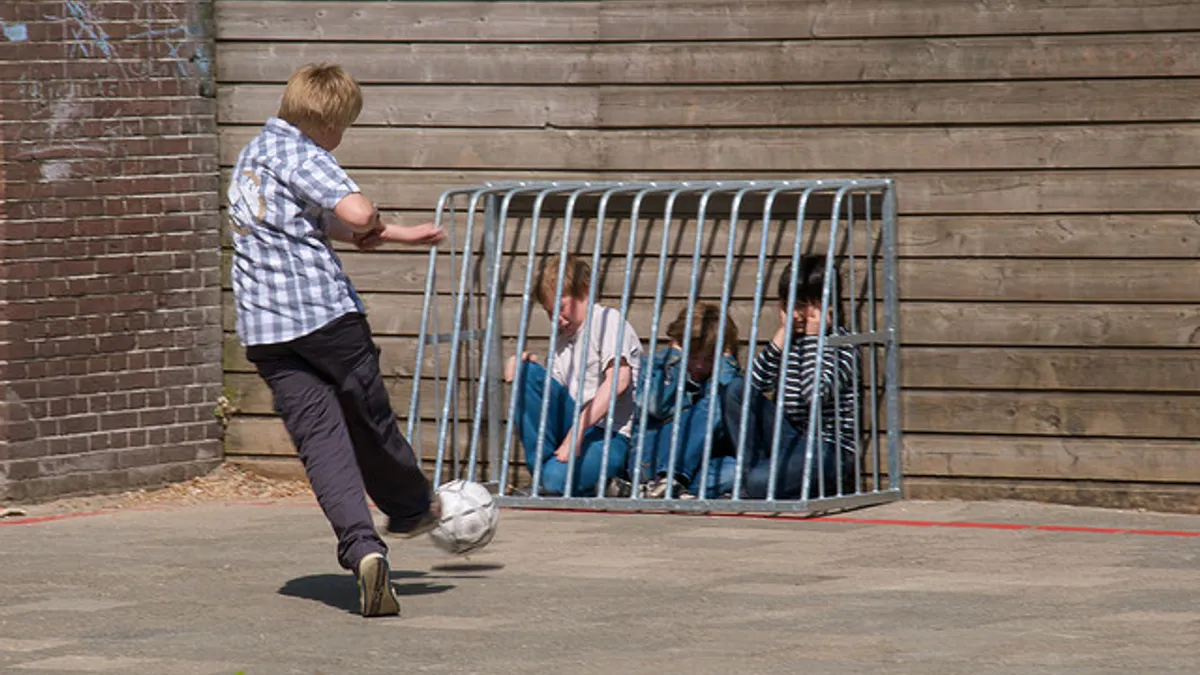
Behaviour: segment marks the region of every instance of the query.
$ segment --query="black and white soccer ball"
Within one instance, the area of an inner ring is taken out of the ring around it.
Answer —
[[[439,549],[455,555],[465,555],[478,551],[492,541],[498,525],[499,510],[489,490],[483,484],[455,479],[439,487],[436,492],[442,510],[440,522],[430,533],[431,540]]]

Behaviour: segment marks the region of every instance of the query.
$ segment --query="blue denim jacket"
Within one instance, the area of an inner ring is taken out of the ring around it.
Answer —
[[[681,375],[687,378],[684,385],[683,398],[681,410],[690,407],[709,393],[710,381],[694,382],[683,367],[681,351],[673,347],[667,347],[659,350],[654,356],[650,365],[649,395],[646,400],[646,410],[650,419],[660,421],[669,421],[674,415],[677,387]],[[741,367],[733,357],[725,354],[714,369],[718,380],[718,385],[721,389],[742,375]],[[714,403],[717,407],[714,418],[719,423],[721,416],[720,402],[719,397]],[[639,392],[637,401],[641,400]]]

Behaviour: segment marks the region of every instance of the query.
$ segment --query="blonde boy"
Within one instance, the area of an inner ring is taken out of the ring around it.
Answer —
[[[402,227],[380,223],[379,213],[331,154],[363,108],[360,85],[338,65],[306,65],[289,78],[278,113],[238,155],[228,194],[234,250],[232,270],[237,331],[249,359],[273,391],[274,403],[292,439],[319,502],[336,535],[338,562],[358,577],[362,616],[397,615],[400,607],[390,583],[386,546],[375,529],[363,490],[388,517],[387,531],[414,535],[432,528],[439,510],[410,445],[400,433],[380,373],[378,355],[361,301],[332,247],[331,240],[351,243],[365,251],[386,242],[433,245],[445,236],[436,226]]]

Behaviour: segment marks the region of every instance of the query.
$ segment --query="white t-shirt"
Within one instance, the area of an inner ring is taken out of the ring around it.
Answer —
[[[614,411],[613,430],[615,434],[631,436],[635,410],[634,384],[637,380],[642,362],[643,348],[637,335],[629,323],[621,321],[619,310],[595,304],[593,308],[587,348],[581,346],[587,326],[581,326],[574,336],[565,340],[560,336],[552,368],[552,377],[564,386],[581,407],[594,398],[601,383],[604,371],[610,364],[614,364],[614,376],[619,365],[617,350],[618,336],[623,332],[620,355],[631,368],[633,377],[628,387],[617,399]],[[585,368],[583,390],[580,396],[580,368]],[[586,353],[586,366],[582,360]]]

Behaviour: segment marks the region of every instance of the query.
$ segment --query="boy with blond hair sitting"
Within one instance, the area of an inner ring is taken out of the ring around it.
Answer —
[[[591,287],[591,265],[581,257],[569,256],[565,259],[560,301],[554,306],[558,294],[560,258],[545,263],[536,291],[537,302],[545,309],[558,335],[549,371],[527,353],[522,355],[519,374],[516,356],[510,358],[506,371],[506,381],[516,380],[517,412],[521,440],[531,475],[541,466],[541,492],[559,495],[566,494],[568,463],[576,455],[571,496],[594,496],[601,472],[606,428],[612,429],[605,474],[614,478],[624,469],[634,420],[635,408],[632,385],[641,367],[642,345],[635,331],[616,309],[597,304],[591,308],[591,323],[586,325]],[[539,435],[542,411],[549,376],[549,410],[543,434]],[[616,398],[612,419],[607,419],[611,399]],[[574,417],[578,401],[579,413]]]

